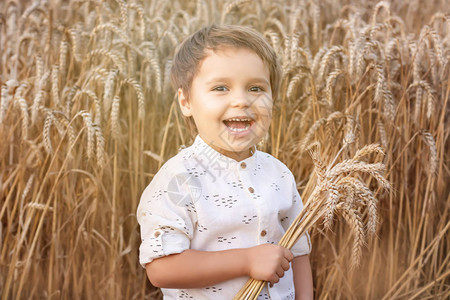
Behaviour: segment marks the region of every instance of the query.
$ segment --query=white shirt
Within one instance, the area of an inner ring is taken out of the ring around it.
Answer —
[[[182,150],[166,162],[143,192],[137,212],[137,218],[141,228],[140,262],[143,267],[154,259],[176,253],[180,253],[187,249],[211,251],[250,247],[266,243],[277,244],[291,223],[299,213],[303,206],[293,175],[284,164],[269,154],[256,150],[252,156],[239,162],[219,153],[203,141],[199,135],[191,146]],[[240,277],[207,288],[187,289],[162,289],[165,299],[219,299],[230,300],[244,285],[249,277]],[[265,288],[258,299],[294,299],[295,295],[294,290],[292,268],[288,270],[282,279],[271,288]],[[308,254],[311,249],[309,237],[306,233],[291,250],[295,256]]]

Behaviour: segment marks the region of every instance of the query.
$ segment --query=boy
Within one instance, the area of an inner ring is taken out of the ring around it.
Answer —
[[[193,145],[182,150],[160,169],[142,195],[137,214],[141,228],[142,242],[140,249],[140,262],[146,269],[151,284],[162,288],[165,299],[232,299],[250,277],[270,282],[260,296],[264,299],[312,299],[312,278],[308,255],[310,251],[309,237],[304,235],[290,251],[277,245],[281,237],[302,208],[302,203],[292,174],[285,165],[270,155],[256,150],[255,146],[267,133],[271,120],[272,105],[279,89],[280,71],[274,51],[261,34],[249,28],[238,26],[217,26],[213,25],[199,30],[183,42],[176,54],[171,74],[173,83],[178,90],[178,101],[183,114],[198,132]]]

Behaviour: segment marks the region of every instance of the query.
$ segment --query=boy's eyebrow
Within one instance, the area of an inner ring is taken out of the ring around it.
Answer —
[[[226,77],[218,77],[216,78],[212,78],[206,82],[207,85],[211,84],[215,82],[226,82],[230,81],[230,78]],[[266,78],[262,77],[256,77],[248,80],[250,82],[261,82],[266,84],[270,86],[270,84],[268,80]]]

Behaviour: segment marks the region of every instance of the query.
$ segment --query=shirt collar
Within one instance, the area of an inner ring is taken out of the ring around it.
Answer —
[[[257,155],[259,151],[255,149],[250,157],[240,161],[239,162],[231,158],[224,155],[213,148],[208,144],[198,135],[197,135],[194,142],[192,146],[193,151],[198,155],[200,160],[205,163],[222,169],[226,169],[235,170],[239,168],[244,164],[246,167],[244,168],[251,168],[256,167],[257,161]]]

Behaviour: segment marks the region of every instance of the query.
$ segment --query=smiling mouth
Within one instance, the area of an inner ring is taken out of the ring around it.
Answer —
[[[231,118],[223,121],[224,123],[228,128],[229,129],[234,132],[242,132],[247,130],[250,128],[254,121],[253,119],[246,117],[240,117],[238,118]]]

